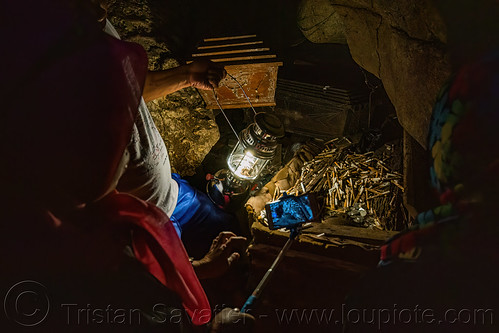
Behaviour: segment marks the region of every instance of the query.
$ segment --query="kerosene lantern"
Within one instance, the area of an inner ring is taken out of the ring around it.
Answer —
[[[251,124],[238,135],[238,142],[230,154],[227,159],[228,170],[225,169],[219,170],[209,182],[207,187],[207,191],[211,199],[220,206],[225,207],[232,196],[242,194],[247,190],[250,183],[258,178],[268,162],[274,158],[277,146],[277,139],[284,136],[284,130],[283,125],[279,118],[274,114],[263,112],[255,113],[254,122]]]
[[[283,125],[277,116],[269,113],[257,113],[254,118],[254,122],[241,132],[238,142],[228,157],[227,162],[230,172],[239,180],[244,181],[255,180],[260,174],[263,169],[274,156],[277,145],[277,139],[284,135]]]

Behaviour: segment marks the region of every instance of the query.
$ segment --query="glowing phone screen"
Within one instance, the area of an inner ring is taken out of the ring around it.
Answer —
[[[272,220],[272,222],[274,229],[291,226],[301,223],[309,221],[313,219],[313,213],[308,195],[303,196],[290,196],[269,204]]]

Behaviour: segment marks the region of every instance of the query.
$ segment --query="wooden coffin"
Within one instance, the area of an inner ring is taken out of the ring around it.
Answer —
[[[204,39],[202,45],[198,46],[197,51],[192,54],[192,59],[205,58],[224,65],[228,74],[226,78],[220,82],[219,88],[215,89],[220,103],[224,109],[251,107],[239,84],[241,85],[254,107],[275,106],[275,96],[278,68],[283,63],[277,60],[276,55],[271,53],[269,48],[264,45],[263,41],[259,40],[256,35],[245,35],[237,36]],[[209,109],[219,109],[213,91],[199,90]]]

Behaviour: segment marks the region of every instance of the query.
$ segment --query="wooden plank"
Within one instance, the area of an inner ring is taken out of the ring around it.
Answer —
[[[288,265],[294,265],[296,267],[303,267],[304,263],[311,266],[319,267],[323,270],[330,272],[340,271],[344,273],[348,272],[361,273],[365,273],[368,269],[373,267],[370,265],[363,265],[356,262],[347,261],[340,257],[338,259],[331,256],[323,255],[297,250],[293,248],[299,248],[297,241],[285,255],[285,260]],[[253,244],[248,248],[249,252],[253,255],[267,256],[274,259],[282,248],[260,243],[257,244]],[[297,265],[298,261],[302,265]]]
[[[210,38],[206,38],[205,37],[204,42],[211,42],[220,41],[233,40],[250,38],[254,38],[258,36],[256,35],[244,35],[240,36],[230,36],[226,37]]]
[[[210,59],[211,61],[216,62],[239,62],[251,60],[258,60],[275,59],[277,55],[260,55],[258,56],[249,56],[226,58]],[[193,60],[190,60],[186,62],[188,64],[193,62]],[[279,62],[280,66],[281,65],[283,63]]]
[[[224,110],[227,109],[231,109],[246,108],[250,106],[249,103],[245,102],[247,103],[229,104],[221,103]],[[254,102],[252,101],[253,108],[254,107],[255,107],[275,106],[277,104],[274,102]],[[207,101],[206,108],[209,109],[219,109],[219,108],[218,104],[212,102],[208,103]]]
[[[257,56],[246,56],[240,57],[226,58],[210,59],[214,62],[224,62],[241,61],[254,60],[265,59],[269,59],[276,58],[276,55],[259,55]]]
[[[263,41],[255,41],[251,42],[246,42],[229,44],[209,45],[200,46],[196,49],[201,50],[208,49],[223,48],[227,47],[227,48],[231,47],[235,47],[252,45],[263,44]]]
[[[215,56],[222,55],[235,54],[242,53],[259,52],[263,52],[270,51],[270,48],[254,48],[252,49],[243,49],[229,50],[212,52],[202,53],[198,53],[192,54],[192,57],[202,57]]]
[[[335,224],[343,219],[339,217],[328,217],[321,223],[311,223],[312,226],[303,230],[302,235],[303,237],[321,234],[326,234],[321,237],[324,243],[328,243],[328,238],[332,238],[336,237],[345,241],[350,240],[361,243],[378,246],[383,244],[388,239],[399,233],[398,231],[386,231],[353,226],[342,224]],[[271,230],[257,222],[252,225],[253,232],[256,229],[268,235],[274,235],[285,236],[290,234],[277,230]]]
[[[282,79],[277,80],[284,85],[294,86],[295,87],[308,88],[312,90],[320,88],[321,91],[325,86],[322,86],[308,83],[304,82],[299,82],[290,80]],[[329,92],[335,92],[343,94],[349,94],[351,90],[346,88],[345,89],[335,88],[336,87],[330,85],[326,90]]]
[[[355,240],[336,238],[337,242],[328,242],[315,240],[305,235],[301,235],[298,240],[293,243],[293,248],[302,252],[313,253],[332,258],[340,258],[343,260],[358,263],[371,263],[375,266],[379,259],[379,246],[356,241]],[[254,244],[265,244],[274,246],[281,248],[289,237],[289,232],[282,232],[278,230],[270,230],[259,223],[259,222],[252,223],[251,231],[254,237]]]
[[[268,67],[283,66],[283,63],[278,61],[276,62],[262,62],[247,64],[248,65],[255,66],[253,67],[258,68],[263,69]],[[226,70],[230,71],[235,70],[237,71],[240,67],[240,66],[244,64],[227,64],[229,65],[225,66]]]
[[[398,231],[392,231],[372,229],[347,225],[339,225],[334,223],[340,219],[336,217],[329,217],[322,223],[313,224],[312,228],[305,230],[303,234],[319,234],[324,233],[327,235],[336,236],[364,242],[381,244],[390,238],[399,233]]]
[[[271,58],[269,59],[254,59],[250,61],[232,61],[225,63],[222,62],[218,63],[226,67],[229,66],[251,65],[268,64],[278,64],[276,65],[281,66],[283,65],[279,58]],[[190,60],[186,63],[190,63],[194,60]]]

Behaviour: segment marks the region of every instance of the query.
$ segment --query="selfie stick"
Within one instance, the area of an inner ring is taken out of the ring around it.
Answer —
[[[241,309],[240,312],[244,313],[250,310],[259,298],[263,290],[266,286],[272,277],[275,270],[282,260],[285,254],[290,247],[294,239],[297,237],[301,230],[301,225],[290,229],[290,236],[289,238],[275,260],[253,292],[251,296],[247,300]]]

